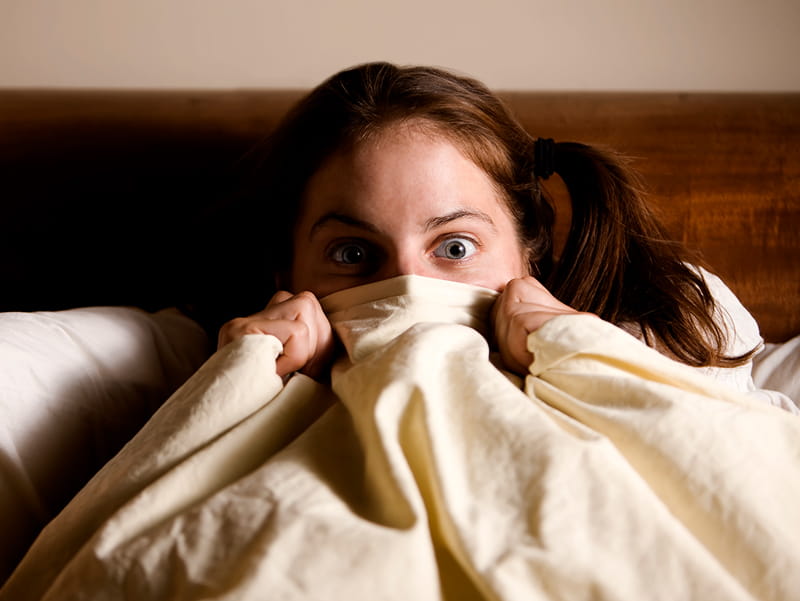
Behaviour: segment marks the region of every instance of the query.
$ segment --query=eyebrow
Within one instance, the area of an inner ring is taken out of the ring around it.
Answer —
[[[318,230],[331,222],[336,222],[361,229],[377,234],[381,232],[371,223],[354,217],[345,213],[332,211],[325,214],[315,221],[310,230],[309,235],[309,239],[313,237]],[[424,230],[429,231],[448,224],[454,221],[465,218],[477,219],[486,223],[496,230],[494,222],[489,215],[481,211],[469,209],[459,209],[445,215],[429,218],[424,224]]]
[[[316,232],[321,228],[331,222],[336,222],[355,227],[374,233],[379,233],[378,229],[372,224],[368,222],[340,212],[333,211],[325,214],[315,221],[310,230],[309,235],[309,239],[313,237]]]
[[[469,218],[478,219],[488,224],[496,230],[494,222],[489,215],[481,211],[468,209],[460,209],[445,215],[431,218],[425,222],[425,230],[428,231],[445,225],[453,221],[464,218]]]

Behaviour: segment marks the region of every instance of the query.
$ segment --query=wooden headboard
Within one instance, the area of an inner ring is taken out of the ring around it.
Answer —
[[[235,306],[238,282],[252,275],[236,240],[257,240],[259,228],[243,215],[238,223],[220,224],[213,211],[229,194],[238,158],[256,141],[268,134],[301,91],[95,91],[0,90],[0,196],[2,200],[2,226],[0,230],[0,310],[37,310],[101,304],[124,304],[144,307],[226,305],[224,318],[246,308]],[[652,202],[674,236],[700,252],[706,264],[732,287],[757,319],[768,341],[784,341],[800,331],[800,94],[555,93],[515,92],[503,94],[526,128],[534,135],[610,146],[632,157],[650,191]]]

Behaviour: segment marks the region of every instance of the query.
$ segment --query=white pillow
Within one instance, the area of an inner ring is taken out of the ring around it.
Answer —
[[[783,392],[800,408],[800,335],[799,335],[783,343],[768,343],[763,350],[754,357],[753,366],[753,377],[756,387]]]
[[[174,309],[151,313],[127,307],[93,307],[54,312],[0,313],[0,505],[0,530],[3,540],[0,550],[0,584],[5,580],[40,530],[111,456],[137,431],[155,410],[208,357],[209,341],[201,326]]]

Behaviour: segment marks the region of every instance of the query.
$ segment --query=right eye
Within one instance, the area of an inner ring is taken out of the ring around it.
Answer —
[[[368,250],[366,244],[350,241],[333,246],[330,250],[328,254],[331,260],[342,265],[363,265],[368,259]]]

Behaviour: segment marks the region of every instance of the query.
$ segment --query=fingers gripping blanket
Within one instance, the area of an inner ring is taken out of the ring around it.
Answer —
[[[617,328],[588,315],[556,317],[527,339],[534,359],[524,382],[496,368],[482,332],[495,293],[462,284],[406,277],[333,294],[323,303],[347,352],[333,368],[329,387],[297,374],[284,386],[273,370],[281,345],[273,336],[248,336],[220,350],[163,407],[45,530],[0,595],[2,599],[478,599],[800,599],[800,419],[776,408],[760,406],[649,349]]]

